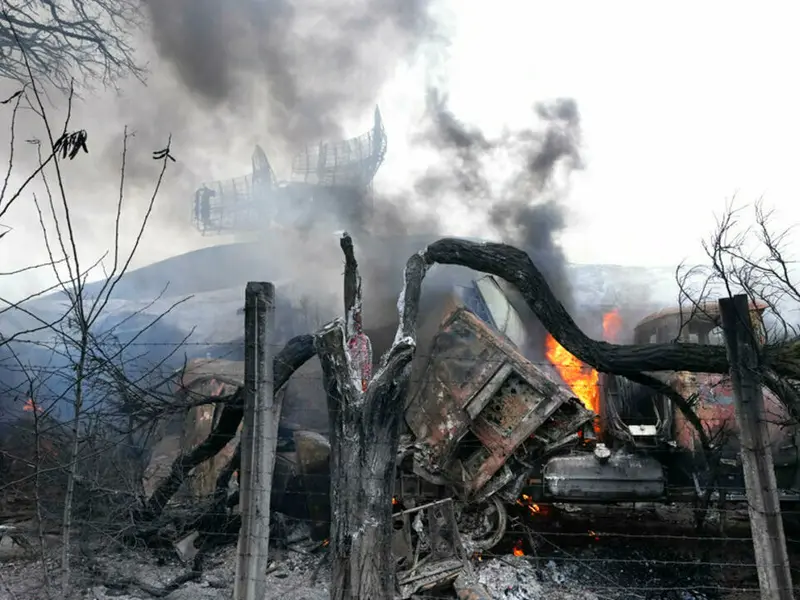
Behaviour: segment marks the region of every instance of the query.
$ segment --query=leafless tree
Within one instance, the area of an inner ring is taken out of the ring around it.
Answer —
[[[790,244],[793,227],[781,227],[777,225],[774,211],[766,208],[762,199],[751,205],[736,206],[732,199],[717,220],[714,232],[701,244],[707,259],[706,264],[690,267],[681,264],[675,273],[679,288],[679,304],[684,308],[683,323],[699,315],[718,321],[715,299],[720,296],[747,295],[754,309],[753,314],[757,331],[761,334],[766,353],[779,346],[788,350],[781,360],[796,361],[799,357],[793,354],[800,337],[797,311],[800,307],[800,287],[796,280],[795,265]],[[762,375],[767,386],[783,403],[794,423],[800,423],[800,373],[790,372],[783,376],[773,366],[765,365]]]
[[[28,70],[32,71],[37,82],[46,83],[63,92],[70,92],[75,79],[86,86],[98,81],[104,85],[113,85],[121,76],[132,75],[141,79],[145,71],[136,61],[133,37],[144,21],[140,2],[136,0],[2,0],[0,20],[0,77],[26,84],[30,81]]]
[[[33,268],[50,268],[56,283],[34,296],[60,291],[66,301],[65,310],[56,320],[47,320],[26,306],[27,297],[21,301],[2,300],[5,312],[14,311],[27,317],[35,326],[1,340],[5,344],[26,333],[47,332],[47,340],[40,339],[35,343],[47,345],[50,352],[68,363],[69,369],[58,369],[60,391],[51,395],[55,402],[67,400],[72,410],[65,474],[66,478],[61,522],[62,532],[61,580],[63,594],[67,594],[70,576],[70,555],[76,483],[82,479],[79,466],[86,453],[95,456],[108,451],[112,439],[105,437],[105,449],[85,443],[104,426],[95,409],[123,386],[129,395],[148,396],[144,375],[130,376],[125,367],[126,352],[145,331],[157,323],[165,313],[154,318],[131,340],[115,344],[115,327],[98,330],[97,325],[121,279],[125,275],[140,244],[167,167],[173,160],[168,140],[166,147],[153,153],[153,158],[162,165],[131,249],[122,250],[121,227],[129,137],[126,130],[123,140],[113,248],[109,255],[90,265],[83,264],[63,173],[69,162],[86,151],[86,132],[68,129],[73,88],[69,87],[67,115],[60,130],[53,126],[36,79],[35,60],[30,54],[15,22],[10,27],[20,50],[20,59],[27,74],[27,81],[22,89],[3,104],[13,105],[11,120],[11,144],[8,168],[0,199],[0,217],[4,216],[10,207],[35,181],[43,192],[43,198],[33,192],[32,199],[38,212],[43,242],[49,257],[47,262]],[[23,106],[38,115],[44,134],[41,139],[27,139],[38,147],[39,165],[14,193],[7,192],[14,163],[17,111]],[[57,373],[48,373],[39,365],[22,365],[29,380],[33,377],[43,387],[48,387],[42,380],[52,379]],[[89,295],[86,286],[88,277],[98,266],[103,268],[105,281],[97,292]],[[172,310],[179,302],[166,309]]]

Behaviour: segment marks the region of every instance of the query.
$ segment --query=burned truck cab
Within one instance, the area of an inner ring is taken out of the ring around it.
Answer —
[[[523,493],[531,499],[573,503],[693,500],[708,485],[743,489],[734,407],[727,376],[698,373],[661,373],[657,376],[685,398],[692,398],[692,408],[721,458],[724,481],[710,481],[709,453],[700,446],[696,429],[686,415],[667,397],[623,377],[593,373],[579,384],[555,362],[531,361],[523,353],[533,343],[523,320],[503,283],[485,276],[454,296],[426,357],[426,366],[411,394],[405,413],[411,440],[401,478],[413,472],[413,479],[400,485],[401,495],[422,498],[425,485],[458,498],[463,503],[475,503],[492,498],[514,503]],[[714,305],[693,310],[667,309],[643,319],[634,330],[635,344],[682,342],[705,344],[722,343]],[[797,485],[797,448],[793,434],[780,431],[780,420],[769,425],[779,485],[787,489]],[[768,413],[786,416],[782,405],[768,390],[763,391]],[[573,365],[593,371],[559,347]],[[756,306],[753,313],[758,317],[765,307]]]
[[[564,444],[577,444],[580,438],[578,432],[590,431],[594,413],[586,409],[572,393],[520,354],[518,350],[466,307],[458,307],[448,316],[432,343],[430,361],[406,411],[406,419],[419,451],[414,454],[413,472],[431,482],[449,485],[464,502],[486,497],[517,481],[520,489],[528,480],[518,481],[530,468],[535,457],[542,457]]]
[[[546,499],[570,502],[610,502],[661,499],[667,493],[664,470],[657,459],[631,446],[608,447],[598,439],[597,414],[585,405],[561,377],[555,366],[544,361],[531,361],[523,355],[523,349],[530,344],[523,321],[500,281],[485,276],[455,296],[431,345],[426,368],[411,393],[405,416],[415,449],[405,458],[414,464],[401,470],[401,479],[410,469],[421,482],[441,487],[467,504],[494,498],[512,504],[523,495],[538,501]],[[412,489],[403,483],[400,494],[410,497]]]

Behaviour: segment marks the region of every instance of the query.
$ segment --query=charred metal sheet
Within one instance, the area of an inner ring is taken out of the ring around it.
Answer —
[[[471,420],[464,408],[505,362],[504,352],[498,344],[498,336],[466,309],[460,308],[447,317],[439,332],[433,339],[430,361],[406,411],[406,419],[410,428],[425,450],[428,467],[433,471],[446,469],[458,441],[468,430]]]
[[[505,463],[511,455],[543,426],[548,425],[553,431],[552,435],[562,435],[560,430],[564,423],[569,424],[574,431],[593,417],[594,413],[586,410],[564,389],[553,382],[533,365],[528,363],[527,368],[513,371],[503,382],[472,424],[472,430],[482,445],[481,449],[468,459],[464,466],[472,479],[463,487],[467,494],[474,494],[485,485]],[[564,407],[568,408],[566,415],[560,415]],[[576,408],[579,417],[576,422],[575,416]],[[544,439],[549,441],[549,437],[545,432]]]
[[[546,463],[543,474],[546,495],[557,500],[619,501],[630,500],[656,499],[664,496],[666,491],[666,477],[661,465],[655,458],[618,452],[611,455],[606,462],[601,462],[594,454],[579,454],[554,458]]]
[[[419,441],[422,451],[416,458],[420,472],[444,475],[453,483],[464,497],[472,496],[489,482],[521,445],[529,441],[540,428],[545,428],[536,441],[541,448],[574,432],[594,417],[594,413],[585,409],[566,388],[558,384],[546,373],[524,358],[513,345],[466,309],[458,308],[447,318],[438,335],[434,338],[431,362],[406,412],[407,422]]]
[[[732,386],[729,376],[716,374],[702,373],[676,372],[671,374],[672,382],[676,390],[686,398],[694,396],[698,399],[694,406],[695,412],[708,429],[711,436],[715,435],[735,452],[738,437],[735,433],[737,428]],[[788,435],[781,425],[786,421],[786,409],[773,393],[765,387],[763,391],[765,409],[767,416],[767,429],[775,452]],[[680,446],[692,450],[700,450],[699,440],[693,426],[679,412],[676,416],[676,428],[677,440]]]

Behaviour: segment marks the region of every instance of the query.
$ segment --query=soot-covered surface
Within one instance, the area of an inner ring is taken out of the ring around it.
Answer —
[[[510,526],[514,533],[496,553],[475,557],[473,564],[492,600],[738,600],[760,598],[746,519],[741,512],[732,512],[723,531],[719,529],[719,515],[712,515],[706,535],[697,535],[690,526],[691,510],[675,506],[633,511],[628,507],[589,508],[557,507],[525,519],[523,511],[513,516]],[[113,584],[127,578],[160,587],[187,568],[175,559],[157,559],[152,553],[108,548],[103,539],[97,542],[106,549],[94,556],[101,569],[90,569],[79,559],[72,568],[79,598],[89,600],[141,600],[150,596],[134,587]],[[268,600],[316,600],[328,597],[330,572],[324,549],[302,542],[285,548],[273,543],[268,579]],[[167,595],[168,600],[208,599],[217,600],[230,599],[234,580],[236,549],[232,545],[209,557],[202,577]],[[43,597],[41,563],[17,559],[0,563],[3,575],[0,600]],[[797,532],[786,531],[792,564],[800,564],[800,547],[796,540]],[[453,588],[442,588],[420,597],[455,600]],[[58,555],[54,546],[49,567],[55,569]]]
[[[759,598],[757,576],[746,511],[741,507],[732,507],[725,512],[724,523],[719,511],[711,511],[704,532],[698,533],[693,526],[693,510],[687,506],[674,505],[666,506],[654,505],[634,510],[629,506],[536,506],[537,514],[524,508],[515,515],[505,545],[496,549],[501,556],[483,555],[478,564],[486,579],[493,582],[495,597],[510,600],[544,598],[535,590],[560,580],[565,588],[576,589],[602,599],[627,600],[703,600]],[[787,543],[792,563],[800,565],[800,542],[797,531],[787,527]],[[514,565],[513,573],[509,571],[509,562]],[[524,555],[508,557],[507,553]]]

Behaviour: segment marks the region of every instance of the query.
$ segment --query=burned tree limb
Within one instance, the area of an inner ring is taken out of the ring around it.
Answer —
[[[787,409],[789,415],[794,422],[800,423],[800,392],[788,381],[780,377],[771,369],[764,369],[762,376],[764,383],[781,401]]]
[[[273,370],[274,390],[276,394],[288,381],[293,374],[315,355],[314,335],[310,334],[305,334],[296,336],[287,342],[283,349],[273,358]]]
[[[235,437],[243,416],[243,391],[241,387],[226,403],[219,421],[207,438],[192,451],[179,457],[174,461],[168,476],[156,489],[147,503],[147,514],[149,518],[157,518],[175,493],[191,470],[214,456],[228,444]],[[314,335],[304,334],[291,339],[273,359],[273,368],[274,388],[276,393],[284,386],[293,373],[314,356]],[[234,457],[217,479],[217,492],[223,484],[225,490],[238,465],[231,469],[235,458],[242,455],[238,444]]]
[[[648,371],[682,371],[724,373],[729,372],[729,363],[724,347],[686,343],[631,345],[618,345],[593,340],[583,333],[563,306],[555,297],[545,279],[525,252],[509,245],[496,243],[481,243],[452,238],[445,238],[433,243],[420,253],[427,264],[448,264],[462,266],[501,277],[518,288],[525,300],[544,326],[561,345],[580,360],[601,372],[620,374]],[[763,349],[763,362],[779,376],[800,380],[800,342],[793,340],[784,344],[768,346]]]
[[[344,286],[344,302],[345,328],[348,339],[355,334],[355,320],[360,319],[361,309],[362,287],[361,288],[362,281],[358,269],[358,265],[355,256],[352,238],[348,235],[343,235],[341,239],[340,244],[345,257]]]
[[[225,405],[219,421],[207,438],[190,452],[183,454],[174,461],[169,474],[158,486],[148,501],[147,506],[147,513],[150,518],[155,518],[159,516],[168,502],[178,490],[185,479],[194,468],[213,457],[221,450],[235,437],[243,416],[242,390],[240,389],[234,394],[234,398]]]

